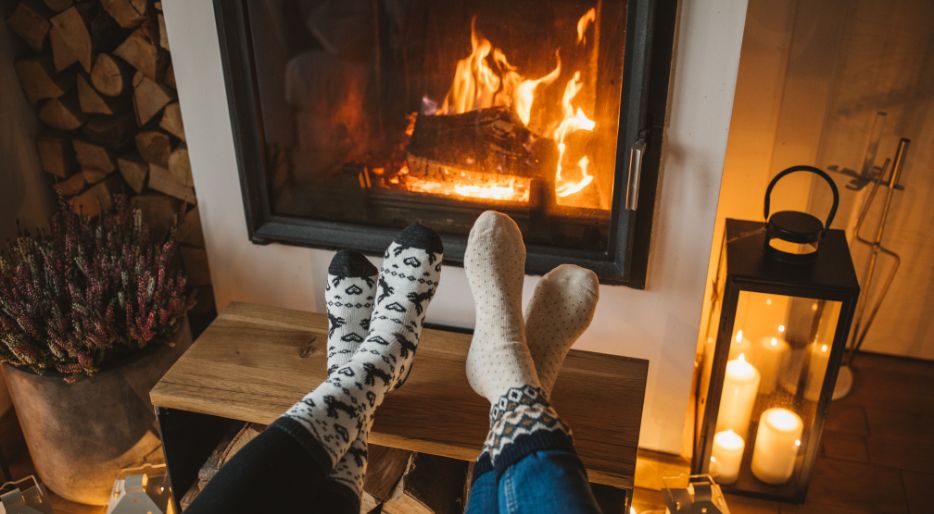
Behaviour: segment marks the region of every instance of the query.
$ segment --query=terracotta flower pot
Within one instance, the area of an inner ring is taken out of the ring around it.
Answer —
[[[58,495],[74,502],[96,505],[105,505],[118,470],[163,460],[154,414],[148,395],[154,385],[191,343],[191,334],[186,320],[173,345],[161,345],[138,355],[123,363],[72,384],[66,384],[60,376],[48,375],[42,376],[4,364],[4,375],[33,463],[42,482]]]

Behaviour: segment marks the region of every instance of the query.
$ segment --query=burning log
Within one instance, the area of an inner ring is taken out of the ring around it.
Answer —
[[[552,140],[538,136],[527,129],[512,112],[502,107],[493,107],[452,115],[418,115],[408,148],[406,160],[412,175],[425,176],[441,175],[448,168],[486,173],[502,174],[526,177],[546,177],[554,167],[557,150]]]

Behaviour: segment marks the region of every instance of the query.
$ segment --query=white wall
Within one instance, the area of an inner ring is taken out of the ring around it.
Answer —
[[[934,319],[928,314],[934,301],[934,240],[927,235],[934,218],[929,199],[934,186],[934,79],[930,64],[934,56],[934,42],[930,29],[934,6],[929,0],[750,0],[744,37],[712,252],[719,252],[724,217],[762,220],[763,191],[773,176],[787,165],[810,164],[825,168],[833,164],[860,169],[875,112],[887,111],[888,118],[876,163],[892,156],[899,136],[913,139],[903,176],[907,190],[896,194],[884,243],[902,255],[902,266],[862,349],[871,351],[934,360]],[[830,204],[825,184],[802,175],[776,188],[775,204],[779,207],[824,213]],[[868,188],[858,193],[845,188],[847,180],[835,174],[842,201],[833,227],[847,229],[857,273],[862,273],[869,253],[864,246],[852,244],[856,215],[866,199]],[[863,234],[869,236],[880,213],[881,198],[877,198]],[[882,259],[882,274],[886,274],[891,261]]]
[[[724,157],[747,0],[683,0],[679,17],[678,41],[669,106],[671,111],[664,152],[648,291],[606,286],[601,288],[601,301],[593,324],[576,348],[643,358],[650,360],[649,380],[640,446],[678,454],[684,451],[683,433],[687,423],[695,345],[701,312],[707,265]],[[220,308],[234,299],[319,311],[323,308],[323,283],[331,252],[276,245],[256,246],[248,241],[212,6],[209,0],[163,0],[184,120],[217,301]],[[462,268],[444,267],[442,285],[428,315],[431,322],[472,326],[473,308]],[[526,279],[526,294],[535,286],[536,277]]]

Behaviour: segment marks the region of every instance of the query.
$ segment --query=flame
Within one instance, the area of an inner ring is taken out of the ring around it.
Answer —
[[[593,133],[597,124],[574,101],[585,85],[580,70],[575,71],[565,85],[560,104],[550,108],[536,103],[539,91],[559,80],[563,71],[560,53],[555,51],[556,64],[551,71],[537,78],[526,78],[508,59],[504,52],[476,30],[476,17],[472,17],[470,25],[471,53],[457,62],[450,87],[441,106],[436,111],[430,98],[423,99],[423,105],[432,105],[431,112],[423,111],[424,115],[437,114],[458,114],[489,107],[505,107],[513,111],[521,122],[528,127],[532,122],[533,108],[543,113],[537,124],[547,125],[537,130],[542,136],[553,139],[558,150],[558,159],[554,172],[555,194],[560,200],[582,192],[595,181],[591,173],[592,161],[580,139],[570,140],[573,133]],[[485,199],[529,202],[530,179],[497,173],[483,174],[446,168],[443,177],[416,177],[400,172],[400,183],[408,190],[433,194]],[[596,9],[590,8],[579,19],[576,26],[578,44],[584,43],[587,30],[596,22]],[[450,185],[441,184],[441,178],[454,182]],[[411,122],[405,133],[411,134],[412,126]]]
[[[458,114],[477,109],[490,107],[501,104],[496,102],[502,81],[499,73],[491,67],[487,61],[488,57],[495,52],[491,42],[476,32],[476,17],[472,17],[471,22],[471,53],[465,58],[458,61],[451,87],[438,114]],[[496,49],[495,63],[505,62],[505,57],[500,50]],[[514,73],[514,69],[507,71]]]
[[[596,21],[596,9],[592,7],[578,20],[577,27],[577,42],[580,44],[585,42],[585,35],[589,26]]]
[[[582,190],[593,181],[593,176],[588,173],[589,160],[586,155],[578,161],[577,167],[580,171],[580,178],[574,182],[564,177],[564,159],[567,148],[567,139],[572,133],[583,131],[593,132],[596,123],[588,117],[579,106],[576,111],[571,102],[584,87],[578,70],[567,84],[562,99],[562,111],[564,117],[554,132],[553,137],[558,147],[558,160],[555,177],[556,195],[561,198],[569,196]]]
[[[531,111],[535,98],[535,92],[538,87],[543,85],[547,86],[553,82],[560,76],[561,70],[561,64],[559,52],[556,50],[555,55],[557,63],[554,69],[547,74],[537,79],[524,80],[516,87],[514,95],[514,110],[521,121],[528,127],[531,117]]]

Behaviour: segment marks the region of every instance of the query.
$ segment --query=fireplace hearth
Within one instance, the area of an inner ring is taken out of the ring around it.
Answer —
[[[674,3],[643,0],[542,0],[437,2],[428,0],[214,0],[251,239],[258,244],[277,242],[329,248],[350,247],[373,252],[383,248],[398,228],[418,220],[440,232],[445,240],[447,262],[460,263],[469,227],[483,210],[494,209],[507,213],[519,223],[529,248],[528,272],[544,272],[560,262],[574,262],[594,269],[604,282],[644,286],[671,50]]]

